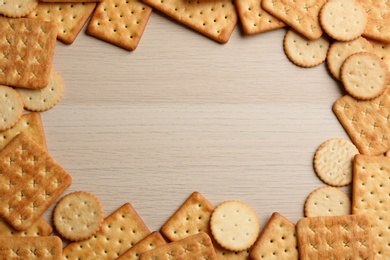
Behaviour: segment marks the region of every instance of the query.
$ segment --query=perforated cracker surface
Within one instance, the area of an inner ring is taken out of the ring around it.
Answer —
[[[385,43],[369,39],[368,41],[372,44],[373,50],[373,52],[381,58],[387,65],[390,71],[390,43]]]
[[[53,229],[49,223],[43,218],[41,217],[29,228],[25,230],[21,231],[18,231],[11,227],[5,220],[0,218],[0,236],[30,236],[28,237],[35,236],[48,236],[52,233]]]
[[[32,11],[38,4],[39,0],[1,0],[0,3],[0,14],[4,15],[4,16],[16,18],[25,16],[26,15]]]
[[[19,94],[11,87],[0,85],[0,131],[9,129],[17,124],[23,113],[23,103],[21,99]]]

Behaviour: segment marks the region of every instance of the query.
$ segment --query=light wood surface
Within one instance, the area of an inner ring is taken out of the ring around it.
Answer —
[[[277,211],[295,223],[303,216],[304,201],[311,191],[324,185],[315,175],[312,165],[313,153],[323,141],[335,137],[348,138],[331,109],[333,102],[343,95],[342,87],[330,76],[325,64],[309,69],[298,68],[285,57],[282,41],[286,30],[282,29],[253,36],[245,36],[238,24],[228,44],[222,45],[154,11],[138,47],[133,53],[87,35],[83,31],[72,45],[56,44],[54,66],[64,78],[65,90],[63,98],[57,106],[42,114],[49,152],[73,176],[73,184],[66,193],[82,190],[93,193],[101,200],[107,215],[125,203],[130,201],[150,230],[158,230],[193,191],[199,191],[215,205],[225,200],[234,199],[244,201],[255,209],[263,227],[273,212]],[[47,219],[51,218],[52,208],[44,214]]]

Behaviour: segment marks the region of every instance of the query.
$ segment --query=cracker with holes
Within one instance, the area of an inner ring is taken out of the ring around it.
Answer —
[[[284,23],[277,19],[267,12],[261,7],[261,0],[236,0],[235,4],[239,18],[243,28],[245,34],[250,35],[266,32],[272,30],[278,29],[284,27],[285,25]]]
[[[385,93],[374,99],[366,101],[357,100],[349,95],[346,95],[336,101],[333,105],[333,110],[338,119],[346,131],[350,138],[361,154],[374,155],[379,155],[384,153],[390,149],[390,131],[389,127],[390,113],[390,90],[388,87]]]
[[[327,0],[297,0],[293,1],[289,0],[263,0],[262,5],[263,9],[267,11],[280,20],[291,27],[306,38],[310,40],[315,40],[319,39],[323,35],[323,31],[320,25],[318,16],[322,7]]]
[[[104,218],[104,210],[102,205],[96,196],[87,192],[80,192],[72,192],[61,199],[54,208],[53,218],[53,222],[56,229],[61,236],[71,241],[76,241],[85,240],[93,236],[100,228]]]
[[[226,249],[232,251],[240,251],[248,249],[255,243],[260,231],[260,224],[256,212],[250,207],[247,204],[240,201],[230,200],[222,203],[215,208],[210,219],[210,227],[213,239],[221,246]]]
[[[40,0],[40,2],[47,2],[51,3],[49,2],[56,3],[80,3],[95,2],[100,2],[104,0]]]
[[[299,256],[301,260],[324,259],[374,259],[373,253],[372,238],[369,218],[365,215],[347,215],[345,216],[327,216],[303,218],[297,222],[296,227]],[[323,259],[318,257],[323,255]]]
[[[219,244],[214,241],[213,242],[214,249],[218,259],[233,260],[245,260],[249,259],[249,254],[251,249],[249,249],[237,252],[228,250],[223,248]]]
[[[129,249],[119,257],[118,256],[117,260],[136,260],[140,258],[141,254],[145,252],[166,244],[166,241],[158,231],[154,231]]]
[[[12,88],[4,85],[0,85],[0,131],[3,131],[9,129],[17,124],[23,113],[23,104],[22,100],[17,92]]]
[[[169,243],[148,251],[141,254],[140,260],[166,259],[176,260],[183,259],[205,259],[216,260],[217,258],[212,244],[211,239],[206,233],[200,231],[200,233],[186,237],[186,238]]]
[[[202,0],[191,0],[187,1],[173,0],[142,0],[147,4],[191,28],[211,38],[220,43],[227,43],[237,23],[238,18],[234,4],[232,0],[222,0],[218,1]]]
[[[36,8],[27,16],[29,17],[52,22],[56,25],[57,29],[57,39],[66,44],[72,44],[75,40],[91,15],[96,7],[97,3],[46,3],[40,2]]]
[[[316,40],[309,40],[293,30],[290,29],[286,32],[283,44],[285,53],[290,61],[296,65],[302,67],[308,68],[316,66],[324,62],[326,59],[327,54],[330,44],[327,38],[323,36]]]
[[[29,14],[38,4],[39,0],[3,0],[0,4],[0,15],[3,15],[8,17],[17,18],[25,16]]]
[[[16,19],[0,17],[0,30],[1,34],[0,45],[0,72],[0,84],[16,87],[21,87],[26,88],[37,89],[45,87],[49,83],[49,79],[56,41],[56,28],[53,23],[41,21],[33,19],[23,18]]]
[[[63,94],[63,82],[61,77],[59,73],[53,68],[52,69],[50,75],[49,84],[45,87],[41,89],[33,90],[35,89],[30,89],[16,88],[16,89],[20,96],[23,102],[24,108],[30,111],[35,111],[40,112],[48,110],[55,106],[60,100]]]
[[[373,48],[373,52],[381,58],[386,64],[390,71],[390,43],[385,43],[369,39],[368,40],[371,44]]]
[[[295,224],[277,212],[274,212],[271,216],[268,222],[260,234],[258,239],[255,243],[251,250],[250,255],[251,259],[272,259],[289,260],[298,259],[297,241],[296,237]]]
[[[71,184],[72,180],[70,175],[43,149],[37,144],[21,132],[0,152],[0,190],[0,216],[6,220],[11,226],[17,230],[25,230],[32,226],[42,215]]]
[[[99,231],[89,239],[68,244],[63,250],[63,256],[67,259],[89,259],[93,258],[98,259],[115,259],[121,255],[126,251],[145,237],[151,233],[131,204],[126,203],[114,212],[104,219],[103,223]]]
[[[49,236],[53,232],[53,228],[52,227],[45,219],[41,217],[29,228],[25,230],[21,231],[16,230],[11,226],[4,220],[0,218],[0,236],[20,236],[18,237],[25,236]]]
[[[175,241],[200,232],[204,232],[210,234],[209,223],[212,211],[214,210],[214,206],[201,194],[198,192],[193,192],[179,208],[163,225],[160,231],[167,239],[171,241]]]
[[[344,186],[350,184],[352,180],[352,169],[354,156],[359,153],[359,152],[355,145],[351,142],[347,140],[339,138],[333,138],[324,142],[318,147],[314,156],[313,163],[314,169],[318,177],[325,183],[332,186]]]
[[[131,51],[136,49],[140,41],[147,24],[152,11],[151,7],[138,0],[106,0],[98,5],[87,27],[87,33],[98,38]]]
[[[389,244],[390,238],[390,216],[388,213],[390,206],[390,197],[389,193],[390,187],[390,158],[382,156],[372,156],[358,155],[355,157],[354,170],[354,179],[352,189],[352,214],[365,214],[369,216],[371,224],[371,230],[373,237],[373,244],[375,259],[390,259],[390,248]]]
[[[347,215],[351,214],[351,201],[347,194],[339,188],[328,186],[323,186],[311,192],[307,198],[304,205],[304,213],[306,217],[329,216],[334,216]]]
[[[60,238],[56,236],[30,237],[14,237],[0,236],[0,259],[32,259],[53,260],[57,260],[62,258],[62,242]]]
[[[337,41],[331,44],[327,54],[327,65],[331,73],[336,79],[340,80],[340,73],[341,67],[344,61],[351,55],[355,53],[362,52],[373,52],[373,47],[370,42],[366,39],[362,37],[358,37],[357,39],[351,41],[345,42],[339,42]]]

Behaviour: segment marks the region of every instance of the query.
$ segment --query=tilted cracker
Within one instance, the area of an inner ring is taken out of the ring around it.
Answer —
[[[99,3],[87,27],[87,33],[98,38],[132,51],[136,49],[142,36],[147,24],[152,11],[152,8],[139,0],[104,0],[103,2]]]
[[[202,195],[198,192],[193,192],[179,208],[167,221],[161,228],[161,232],[167,239],[171,241],[175,241],[200,232],[205,232],[211,234],[210,232],[209,223],[211,215],[215,207]]]
[[[289,0],[263,0],[262,5],[263,9],[267,11],[277,18],[293,28],[293,29],[307,38],[311,40],[317,40],[322,36],[323,32],[319,22],[319,16],[320,10],[324,3],[328,0],[297,0],[293,1]]]
[[[338,119],[355,145],[362,154],[373,155],[379,155],[384,153],[390,149],[390,88],[387,88],[384,94],[374,99],[366,101],[360,101],[355,99],[349,95],[346,95],[336,101],[333,105],[333,110]]]
[[[62,242],[60,238],[56,236],[30,237],[14,237],[0,236],[0,259],[28,259],[53,260],[57,260],[62,258]]]
[[[339,188],[328,186],[323,186],[311,192],[307,198],[304,205],[304,211],[305,217],[330,216],[334,216],[347,215],[351,214],[351,201],[347,194]]]
[[[0,4],[0,15],[3,15],[8,17],[17,18],[25,16],[31,12],[38,4],[39,0],[3,0]]]
[[[235,5],[237,9],[237,12],[245,34],[251,35],[269,31],[281,28],[285,26],[285,24],[270,14],[261,7],[262,0],[236,0]]]
[[[305,218],[300,219],[296,225],[299,256],[301,260],[324,259],[365,259],[370,260],[374,259],[372,243],[372,237],[369,219],[366,215],[347,215],[345,216],[328,216]]]
[[[158,231],[154,231],[129,249],[119,257],[118,256],[117,260],[136,260],[140,259],[141,254],[145,252],[153,249],[159,246],[167,244],[166,243],[166,241]]]
[[[178,0],[142,0],[147,4],[160,11],[191,28],[209,37],[220,43],[227,43],[237,23],[238,18],[234,4],[232,0],[190,0],[186,1]]]
[[[251,250],[250,257],[252,259],[263,259],[265,260],[270,259],[291,260],[298,259],[297,241],[295,228],[295,224],[280,214],[281,213],[274,212],[271,216],[268,222],[260,234],[259,238],[255,243]]]
[[[252,249],[249,249],[237,252],[232,251],[225,249],[218,244],[217,242],[213,241],[213,245],[218,259],[231,260],[246,260],[251,258],[249,258],[250,250]]]
[[[23,113],[23,103],[21,99],[19,94],[12,88],[4,85],[0,85],[0,131],[3,131],[9,129],[17,124]]]
[[[373,244],[375,259],[390,259],[390,247],[389,243],[390,239],[390,216],[389,212],[390,204],[390,197],[389,193],[390,189],[390,158],[382,156],[370,156],[358,155],[355,157],[354,170],[354,179],[352,189],[352,214],[365,214],[369,216],[371,224],[371,230],[373,238]]]
[[[57,39],[66,44],[72,44],[78,35],[96,7],[97,3],[46,3],[40,2],[36,8],[27,16],[31,18],[35,18],[55,23],[57,27]]]
[[[204,232],[200,232],[200,233],[186,237],[186,238],[169,243],[148,251],[141,254],[140,260],[172,259],[171,260],[178,259],[208,259],[210,260],[217,259],[210,237]]]
[[[0,193],[0,216],[6,220],[12,227],[18,230],[25,230],[32,226],[43,214],[71,184],[72,180],[70,175],[44,150],[37,144],[26,136],[25,134],[21,133],[14,138],[0,153]]]
[[[118,257],[146,236],[150,234],[150,232],[134,208],[128,202],[107,217],[105,219],[100,230],[93,236],[89,239],[77,242],[73,242],[67,245],[63,250],[63,255],[64,259],[76,259],[74,260],[83,259],[114,259]]]
[[[373,52],[377,55],[386,63],[388,68],[390,69],[390,43],[385,43],[369,39],[366,39],[372,44],[373,50]]]
[[[6,221],[0,218],[0,236],[49,236],[53,232],[53,228],[52,227],[45,219],[41,217],[29,228],[25,230],[21,231],[16,230],[9,225]]]

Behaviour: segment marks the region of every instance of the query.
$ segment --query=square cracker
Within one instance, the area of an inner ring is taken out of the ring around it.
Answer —
[[[89,239],[71,243],[63,249],[63,257],[70,260],[73,259],[115,259],[142,239],[151,233],[130,203],[126,203],[107,217],[105,219],[100,230],[93,236]]]
[[[52,227],[45,219],[41,217],[29,228],[23,231],[20,231],[16,230],[9,225],[6,221],[0,218],[0,236],[48,236],[53,232],[53,228]]]
[[[369,219],[366,215],[346,215],[344,216],[327,216],[303,218],[299,220],[296,226],[299,256],[301,260],[324,259],[374,259],[373,252],[371,230]]]
[[[98,38],[132,51],[136,49],[142,36],[152,11],[151,7],[138,0],[104,0],[103,2],[99,3],[87,27],[87,33]]]
[[[97,3],[46,3],[40,2],[36,8],[27,16],[31,18],[35,18],[55,23],[57,27],[57,39],[66,44],[72,44],[78,35],[96,7]]]
[[[378,155],[390,150],[390,89],[388,86],[386,91],[380,96],[374,99],[366,101],[360,101],[355,99],[348,95],[346,95],[335,102],[333,106],[333,110],[338,119],[355,145],[362,154],[371,155]]]
[[[263,9],[267,11],[274,16],[286,24],[290,26],[295,30],[310,40],[317,40],[322,36],[323,32],[319,22],[319,13],[322,7],[327,0],[297,0],[293,1],[289,0],[263,0],[262,5]]]
[[[23,18],[6,18],[0,16],[0,84],[9,86],[36,89],[44,88],[49,82],[49,78],[53,59],[56,40],[56,29],[55,24],[49,22],[39,21],[33,19]]]
[[[389,243],[390,239],[390,215],[388,211],[390,208],[390,158],[382,156],[378,156],[356,155],[354,161],[354,174],[352,190],[352,214],[365,214],[369,216],[371,224],[371,230],[373,238],[373,246],[375,257],[375,259],[390,259],[390,247]]]
[[[189,27],[221,43],[227,43],[238,21],[236,9],[232,0],[185,0],[187,1],[179,0],[142,0],[147,4]]]

